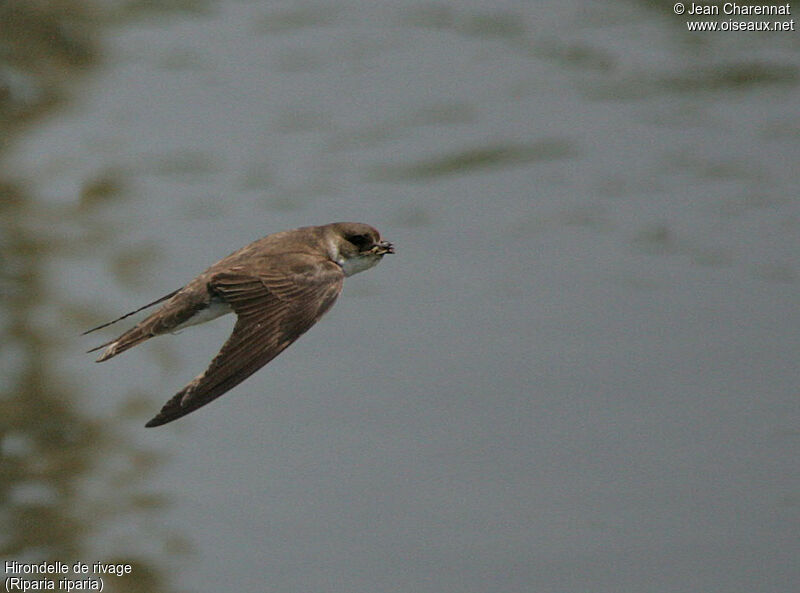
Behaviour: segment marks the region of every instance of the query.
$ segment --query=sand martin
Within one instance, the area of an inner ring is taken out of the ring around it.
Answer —
[[[96,362],[102,362],[157,335],[169,333],[233,312],[238,316],[233,332],[205,371],[189,383],[165,404],[159,413],[147,423],[147,427],[159,426],[181,417],[203,406],[240,383],[279,354],[318,321],[331,307],[341,292],[344,278],[373,267],[388,253],[395,253],[392,244],[382,240],[377,229],[362,223],[341,222],[321,226],[300,228],[271,234],[248,245],[219,261],[183,287],[115,320],[88,330],[86,334],[107,326],[151,306],[163,303],[157,310],[116,339],[94,348],[90,352],[106,348]]]

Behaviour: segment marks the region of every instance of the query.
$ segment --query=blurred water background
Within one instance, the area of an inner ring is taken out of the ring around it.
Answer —
[[[0,3],[0,511],[3,560],[128,561],[133,575],[106,579],[107,591],[374,592],[785,592],[798,584],[800,277],[800,50],[797,33],[690,33],[669,2],[494,1],[10,0]],[[150,430],[142,424],[207,364],[231,330],[231,317],[159,339],[99,366],[84,351],[128,326],[81,338],[80,332],[176,289],[222,256],[269,232],[338,220],[365,221],[379,228],[399,252],[370,273],[351,278],[333,312],[282,356],[217,402],[174,424]]]

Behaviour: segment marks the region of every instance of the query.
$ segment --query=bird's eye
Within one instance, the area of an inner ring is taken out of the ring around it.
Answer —
[[[370,246],[371,242],[370,238],[366,235],[361,234],[359,235],[354,235],[348,238],[349,241],[356,246],[361,249]]]

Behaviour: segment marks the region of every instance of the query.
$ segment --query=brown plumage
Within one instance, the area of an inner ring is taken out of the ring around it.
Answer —
[[[157,426],[179,418],[199,408],[233,388],[275,357],[318,321],[331,307],[341,291],[344,278],[376,265],[385,254],[394,252],[392,245],[381,240],[377,230],[363,223],[335,223],[317,227],[305,227],[273,234],[254,242],[218,262],[182,288],[142,308],[164,303],[154,312],[118,338],[88,351],[106,349],[96,362],[102,362],[155,336],[209,320],[231,311],[238,317],[231,335],[205,371],[179,391],[146,426]],[[127,317],[131,313],[85,332],[91,332]]]

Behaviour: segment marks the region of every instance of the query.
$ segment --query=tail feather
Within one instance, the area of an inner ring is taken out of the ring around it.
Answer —
[[[85,352],[90,353],[97,351],[110,345],[114,343],[117,340],[111,340],[88,350]]]
[[[96,362],[102,362],[111,358],[129,349],[150,338],[155,335],[139,326],[130,329],[117,339],[92,349],[87,352],[92,352],[105,347],[106,349]]]
[[[172,297],[179,292],[180,288],[160,298],[137,309],[121,316],[115,319],[92,328],[82,333],[81,335],[86,335],[95,331],[106,327],[124,319],[141,311],[164,301]],[[88,351],[89,353],[109,345],[114,341],[112,341]]]
[[[154,333],[151,329],[150,324],[145,320],[122,334],[121,336],[113,340],[108,341],[87,351],[88,354],[105,348],[105,350],[95,362],[102,362],[109,359],[126,350],[152,337]],[[175,296],[180,290],[179,289],[118,318],[85,331],[82,335],[85,335],[113,324],[145,309],[163,302]]]

